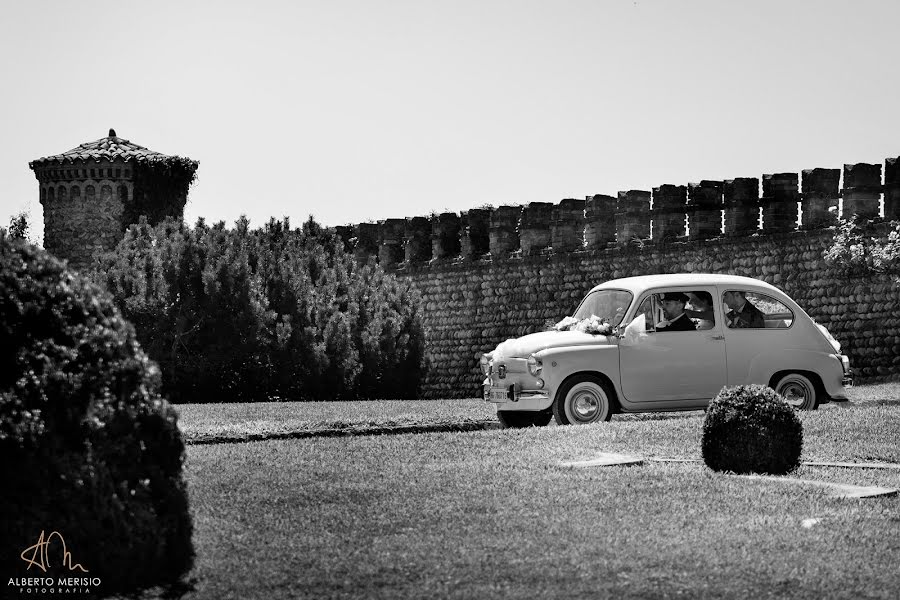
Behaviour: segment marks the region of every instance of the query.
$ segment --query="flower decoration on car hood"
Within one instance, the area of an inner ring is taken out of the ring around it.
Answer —
[[[613,333],[613,328],[608,321],[592,314],[591,317],[580,320],[574,317],[566,317],[553,326],[553,330],[560,331],[577,331],[594,335],[609,335]]]

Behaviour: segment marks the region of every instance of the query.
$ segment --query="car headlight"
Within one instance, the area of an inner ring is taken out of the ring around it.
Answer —
[[[850,373],[851,370],[850,365],[849,359],[846,355],[841,355],[840,358],[841,361],[844,374]]]
[[[528,370],[532,376],[537,377],[541,373],[542,367],[542,361],[533,355],[528,358],[527,364]]]

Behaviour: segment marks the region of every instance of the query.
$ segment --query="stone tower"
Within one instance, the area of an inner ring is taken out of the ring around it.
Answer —
[[[79,146],[61,154],[41,158],[28,163],[39,183],[40,199],[44,212],[44,247],[57,257],[68,260],[71,267],[81,269],[89,266],[95,253],[112,250],[122,238],[128,225],[137,221],[141,215],[147,216],[150,223],[155,224],[167,216],[182,218],[189,186],[193,182],[199,163],[187,158],[161,154],[119,137],[112,128],[108,136]]]

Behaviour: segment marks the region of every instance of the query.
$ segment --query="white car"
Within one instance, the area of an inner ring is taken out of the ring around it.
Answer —
[[[573,315],[564,319],[551,329],[503,342],[481,358],[485,400],[495,404],[500,422],[507,427],[543,426],[553,418],[560,424],[580,424],[609,420],[613,413],[704,409],[723,387],[745,384],[768,384],[797,409],[812,410],[831,400],[842,401],[853,381],[848,357],[840,353],[840,344],[782,291],[762,281],[738,276],[707,274],[663,274],[612,280],[592,288]]]

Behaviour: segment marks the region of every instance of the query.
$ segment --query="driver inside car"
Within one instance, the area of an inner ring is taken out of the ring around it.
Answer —
[[[667,292],[662,294],[660,299],[666,318],[655,325],[657,332],[682,331],[692,331],[696,330],[695,324],[685,313],[685,306],[690,298],[686,294],[679,292]]]

